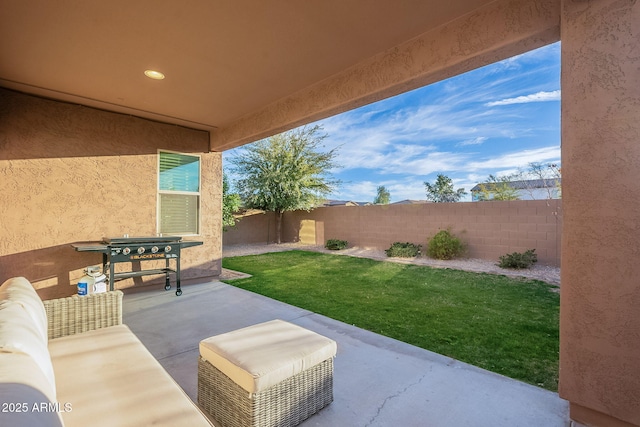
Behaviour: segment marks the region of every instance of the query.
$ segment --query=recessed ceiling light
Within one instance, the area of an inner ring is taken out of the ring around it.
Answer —
[[[159,80],[161,80],[165,78],[165,75],[162,73],[158,71],[152,70],[145,70],[144,73],[146,76],[152,79]]]

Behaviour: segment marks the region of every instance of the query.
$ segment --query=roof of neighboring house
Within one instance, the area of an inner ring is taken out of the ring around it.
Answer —
[[[561,178],[553,178],[549,179],[542,179],[526,180],[510,181],[506,182],[510,187],[517,190],[526,189],[546,188],[555,187],[561,184]],[[471,192],[481,191],[481,185],[483,185],[490,190],[497,183],[481,183],[474,186],[471,190]]]
[[[357,202],[348,200],[326,200],[323,204],[322,206],[326,207],[335,206],[357,206],[361,205]]]
[[[414,200],[406,199],[396,202],[391,203],[394,204],[418,204],[431,203],[427,200]]]

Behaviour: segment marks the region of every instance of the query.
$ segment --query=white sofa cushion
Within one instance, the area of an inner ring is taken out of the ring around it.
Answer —
[[[48,325],[46,312],[42,301],[29,281],[23,277],[16,277],[6,280],[0,287],[0,300],[8,300],[13,301],[21,305],[27,312],[33,320],[38,331],[42,335],[45,342],[48,340]]]
[[[47,343],[32,318],[22,304],[9,300],[4,300],[0,302],[0,351],[7,353],[23,353],[28,355],[33,359],[44,375],[48,382],[55,398],[56,393],[56,387],[55,378]]]
[[[208,420],[126,325],[118,325],[54,339],[48,342],[57,379],[57,395],[59,402],[70,403],[73,411],[62,413],[66,427],[114,427],[164,426],[171,427],[211,426]]]
[[[7,405],[0,410],[0,426],[25,427],[55,427],[63,425],[57,407],[54,392],[44,374],[32,357],[22,352],[7,352],[0,349],[0,402]]]
[[[250,393],[259,392],[320,363],[336,355],[337,346],[335,341],[296,325],[280,320],[273,320],[209,338],[199,342],[200,355],[237,384]]]

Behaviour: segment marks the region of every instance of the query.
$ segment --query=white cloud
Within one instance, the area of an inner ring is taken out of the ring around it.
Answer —
[[[528,95],[515,97],[516,98],[508,98],[498,101],[489,102],[484,105],[489,107],[516,104],[521,104],[535,102],[541,102],[556,101],[560,100],[561,96],[561,90],[554,90],[556,91],[547,92],[543,91]]]
[[[392,203],[404,200],[425,200],[426,194],[423,179],[414,177],[398,180],[384,180],[379,182],[363,181],[344,184],[333,198],[338,198],[342,200],[351,200],[361,202],[372,202],[377,193],[377,187],[383,185],[390,193]]]
[[[358,182],[344,183],[335,194],[331,194],[329,198],[344,200],[349,200],[359,202],[372,202],[377,193],[377,188],[380,184],[369,181],[360,181]]]
[[[507,153],[497,157],[484,160],[470,162],[466,165],[467,171],[488,170],[493,170],[498,169],[502,171],[509,169],[525,168],[529,163],[536,162],[543,162],[558,161],[561,157],[561,151],[559,146],[551,146],[535,149],[530,149]]]
[[[509,126],[503,124],[505,120],[512,120],[508,114],[498,116],[486,111],[471,111],[467,108],[460,109],[456,102],[448,102],[444,99],[429,99],[438,104],[415,105],[389,112],[382,109],[379,105],[375,107],[375,117],[367,111],[356,113],[349,113],[319,121],[329,136],[325,142],[328,148],[338,147],[338,160],[343,170],[356,169],[378,170],[383,173],[393,174],[425,175],[429,173],[459,170],[469,159],[470,153],[453,151],[456,140],[460,141],[457,146],[481,145],[491,137],[504,137]],[[510,132],[524,133],[515,128]],[[368,120],[362,119],[366,115]]]
[[[434,151],[432,147],[428,147],[412,144],[399,144],[392,146],[387,145],[385,151],[373,148],[362,152],[362,146],[349,148],[347,146],[340,160],[345,169],[353,169],[358,168],[375,170],[379,173],[386,174],[425,175],[438,171],[449,171],[458,170],[468,159],[468,154],[439,151]]]
[[[480,145],[484,143],[489,138],[485,137],[474,137],[476,138],[469,139],[456,144],[456,146],[463,146],[476,145]]]
[[[426,193],[424,183],[425,179],[414,178],[401,180],[390,183],[385,186],[389,189],[391,196],[391,202],[398,202],[404,200],[426,200]]]
[[[421,157],[405,158],[406,159],[395,158],[390,158],[388,165],[382,169],[388,173],[401,173],[411,175],[419,175],[423,176],[435,173],[454,171],[460,170],[468,160],[469,154],[448,152],[433,152]]]

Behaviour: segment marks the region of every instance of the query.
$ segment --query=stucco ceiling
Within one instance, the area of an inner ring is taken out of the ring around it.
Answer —
[[[239,119],[262,110],[369,58],[492,2],[487,0],[191,0],[184,2],[164,0],[117,0],[107,1],[47,0],[0,0],[0,86],[57,99],[206,130],[225,128]],[[166,75],[165,80],[155,81],[143,76],[144,69],[157,69]]]

